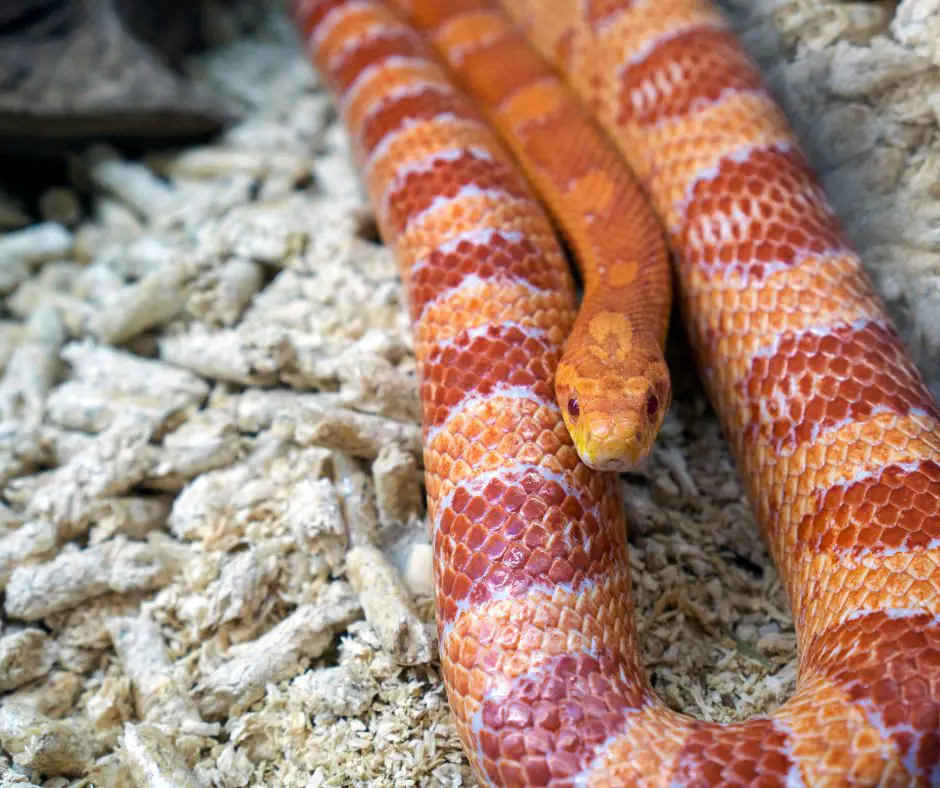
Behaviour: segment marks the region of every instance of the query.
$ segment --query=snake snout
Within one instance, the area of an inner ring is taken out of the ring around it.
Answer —
[[[626,472],[634,468],[645,457],[646,427],[640,418],[618,418],[618,414],[601,415],[589,413],[584,415],[573,436],[579,453],[586,465],[595,470],[604,471]]]

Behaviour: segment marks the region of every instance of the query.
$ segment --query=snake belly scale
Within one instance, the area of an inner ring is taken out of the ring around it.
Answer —
[[[377,210],[382,235],[395,251],[409,295],[421,380],[429,518],[432,524],[442,668],[458,729],[476,776],[487,785],[701,786],[940,786],[940,410],[911,360],[778,107],[721,16],[702,0],[553,0],[550,14],[539,0],[503,0],[502,5],[533,45],[576,92],[647,190],[676,256],[680,305],[703,375],[788,594],[798,633],[799,679],[795,695],[772,714],[730,724],[707,723],[669,710],[651,689],[638,653],[623,516],[615,475],[591,470],[579,458],[554,395],[554,374],[575,321],[574,289],[549,217],[520,168],[472,101],[459,90],[428,40],[376,0],[297,0],[294,12],[317,65],[336,97]],[[493,9],[490,0],[452,0],[450,11],[470,14]],[[413,0],[407,7],[416,17],[443,4]]]

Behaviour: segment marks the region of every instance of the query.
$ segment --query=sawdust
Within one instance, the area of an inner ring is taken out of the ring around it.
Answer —
[[[245,119],[213,143],[130,162],[109,149],[93,149],[73,160],[71,182],[56,184],[38,201],[38,216],[8,193],[0,199],[0,291],[0,582],[6,591],[0,631],[0,785],[104,786],[173,784],[214,786],[473,785],[447,706],[436,659],[429,544],[424,526],[414,363],[404,297],[391,254],[375,241],[370,212],[330,106],[283,16],[258,0],[215,13],[216,47],[192,65],[200,80],[246,106]],[[727,0],[744,40],[770,76],[935,391],[940,378],[940,2],[869,3]],[[648,466],[624,478],[642,649],[656,688],[670,706],[703,719],[725,721],[771,710],[787,698],[795,684],[795,639],[786,604],[720,431],[695,378],[677,326],[670,347],[677,399]]]

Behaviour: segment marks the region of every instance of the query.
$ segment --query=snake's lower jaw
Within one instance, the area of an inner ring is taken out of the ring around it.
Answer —
[[[625,473],[634,469],[639,463],[629,461],[622,457],[610,458],[604,460],[593,460],[590,462],[585,462],[591,469],[600,472]],[[581,460],[584,461],[583,455]]]
[[[582,461],[586,465],[595,471],[625,473],[633,470],[644,462],[651,448],[651,441],[643,439],[643,433],[631,438],[615,438],[597,439],[580,431],[574,437],[575,446]]]

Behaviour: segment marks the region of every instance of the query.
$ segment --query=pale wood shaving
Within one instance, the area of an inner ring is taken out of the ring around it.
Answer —
[[[124,736],[124,758],[136,785],[142,788],[203,788],[201,784],[189,768],[169,737],[153,726],[140,724],[136,725],[128,723],[125,727]]]
[[[0,692],[9,691],[46,675],[51,669],[56,657],[56,644],[43,631],[33,628],[27,628],[8,633],[0,637]]]
[[[152,464],[152,455],[146,451],[153,427],[146,415],[129,409],[117,416],[112,424],[87,447],[63,465],[45,475],[34,489],[24,513],[30,518],[51,522],[57,527],[59,536],[63,540],[72,538],[86,530],[98,502],[103,498],[121,494],[143,479]]]
[[[8,293],[24,282],[32,273],[33,267],[45,262],[66,256],[71,252],[74,240],[71,233],[58,222],[44,222],[0,236],[0,294]]]
[[[338,567],[345,556],[348,540],[342,517],[339,499],[333,482],[328,477],[314,480],[301,481],[295,485],[287,502],[286,520],[294,533],[298,547],[302,550],[308,549],[312,546],[317,545],[332,568]]]
[[[258,640],[231,649],[228,660],[205,674],[197,689],[201,711],[210,718],[229,713],[234,704],[243,709],[260,698],[267,683],[280,681],[297,672],[302,660],[318,657],[331,645],[335,633],[359,616],[360,608],[356,596],[346,584],[337,582],[327,586],[321,596],[315,603],[301,606]]]
[[[369,545],[361,545],[352,548],[347,555],[347,572],[353,586],[358,593],[367,621],[375,628],[382,647],[392,655],[400,665],[426,664],[436,656],[436,647],[430,631],[424,624],[411,598],[410,593],[396,570],[378,549]]]
[[[33,566],[18,566],[11,574],[6,586],[4,608],[8,616],[25,621],[35,621],[72,608],[86,601],[109,592],[123,593],[135,590],[147,590],[165,585],[171,579],[174,568],[166,551],[158,544],[134,543],[120,536],[103,544],[93,546],[81,551],[62,552],[53,561]]]
[[[388,444],[381,449],[372,466],[378,515],[383,528],[388,531],[396,530],[414,523],[421,517],[423,506],[423,490],[419,482],[418,464],[414,455],[403,451],[397,444]]]
[[[53,307],[44,307],[33,314],[26,325],[24,335],[8,359],[3,377],[0,381],[0,420],[15,420],[27,424],[36,424],[42,420],[44,399],[56,379],[59,369],[59,352],[66,339],[64,327],[59,313]]]
[[[86,772],[98,749],[86,723],[79,719],[54,719],[24,705],[8,701],[0,705],[0,743],[19,765],[43,774],[51,775],[77,776]]]

